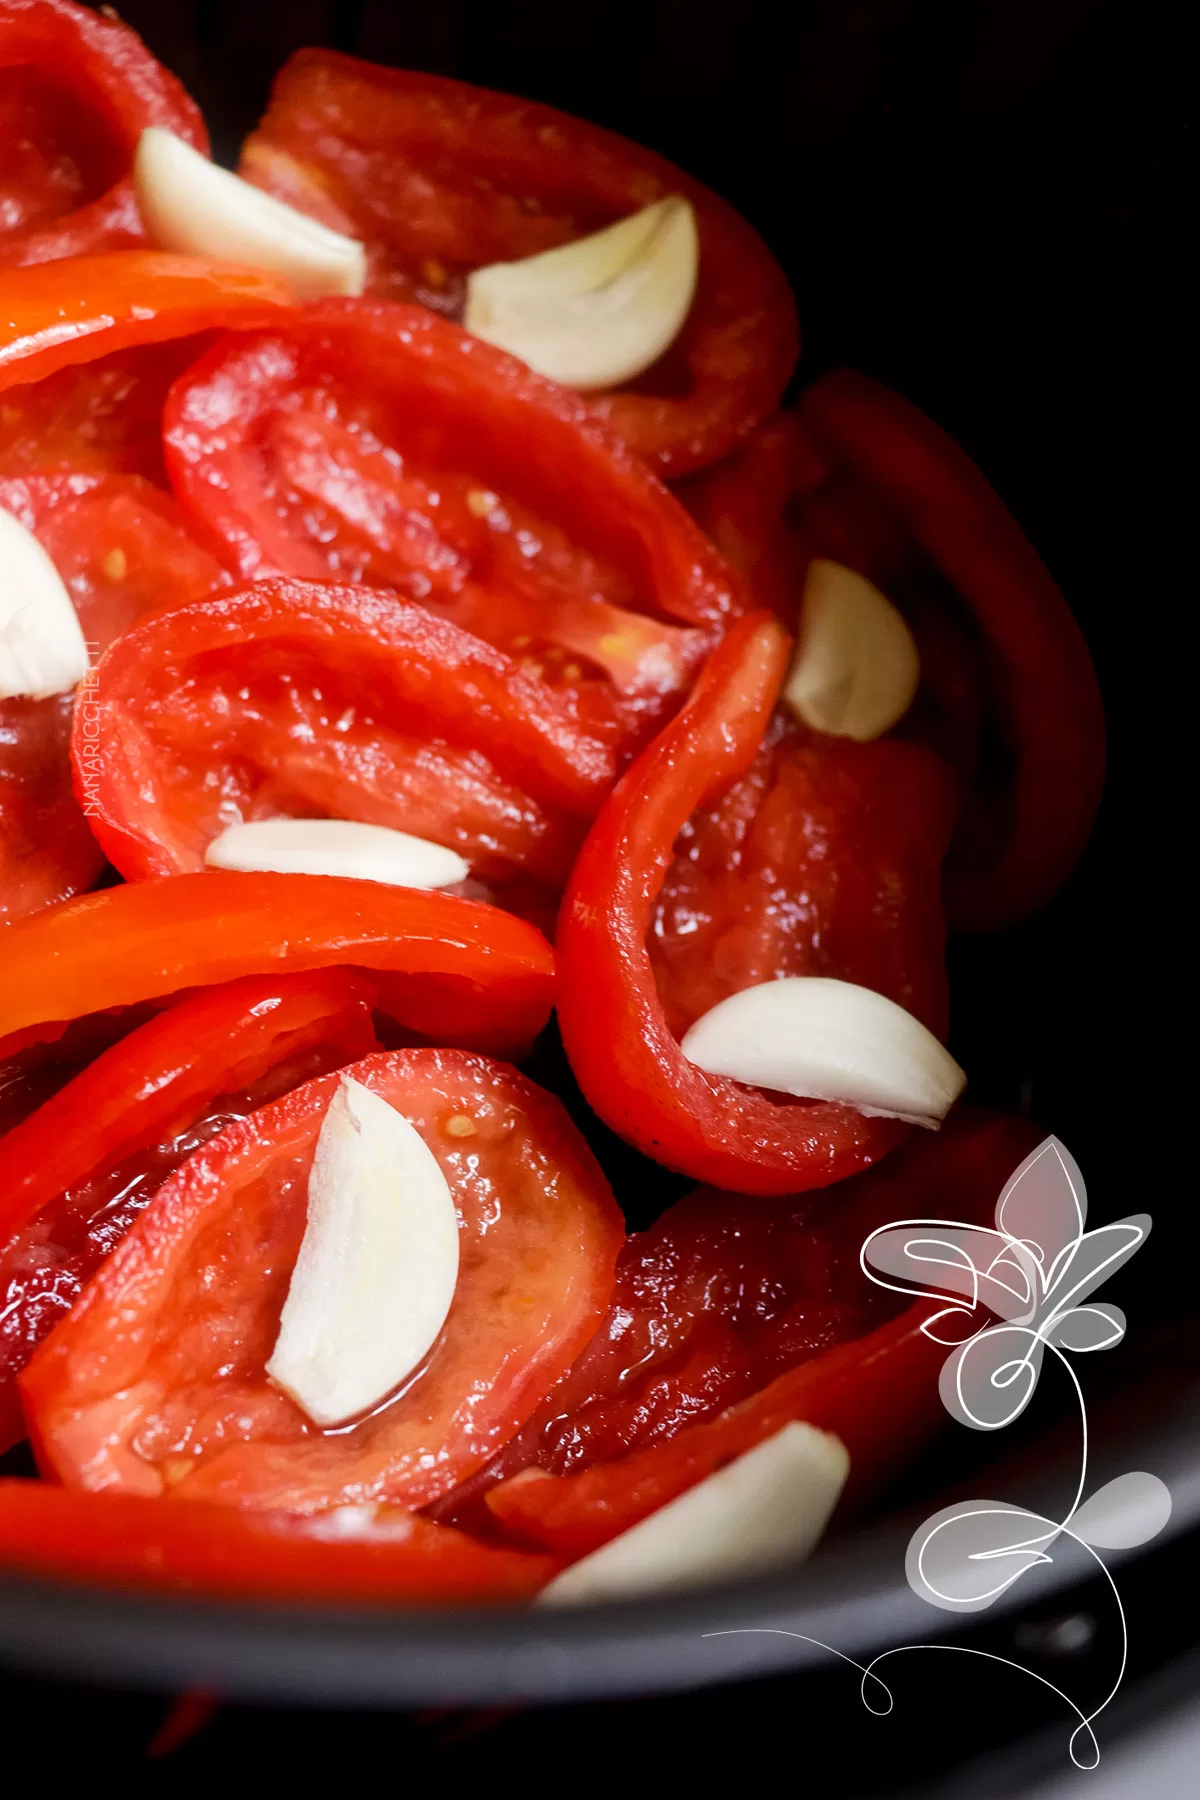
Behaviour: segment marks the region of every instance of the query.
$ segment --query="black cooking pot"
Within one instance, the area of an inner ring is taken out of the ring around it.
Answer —
[[[545,99],[650,143],[726,194],[760,229],[793,279],[806,336],[801,385],[835,363],[856,366],[903,391],[962,440],[1010,504],[1067,591],[1093,647],[1111,715],[1113,774],[1093,846],[1058,901],[1026,928],[952,946],[953,1045],[981,1102],[1027,1111],[1069,1144],[1089,1181],[1093,1222],[1145,1209],[1156,1219],[1151,1243],[1111,1288],[1131,1320],[1126,1344],[1081,1370],[1091,1422],[1090,1488],[1125,1470],[1151,1470],[1171,1488],[1173,1515],[1151,1556],[1193,1560],[1200,1515],[1200,1380],[1188,1280],[1190,1190],[1175,1174],[1190,1108],[1168,1090],[1186,1015],[1178,946],[1191,941],[1169,916],[1173,854],[1194,807],[1157,818],[1174,770],[1188,664],[1174,621],[1198,560],[1186,477],[1191,290],[1182,277],[1196,185],[1187,75],[1196,15],[1190,5],[988,0],[739,0],[621,0],[574,9],[539,0],[417,7],[388,0],[308,0],[286,11],[215,0],[176,6],[129,0],[120,10],[196,94],[226,160],[261,110],[271,74],[293,47],[316,42]],[[1036,1621],[1087,1615],[1101,1634],[1119,1626],[1093,1565],[1065,1557],[1016,1585],[979,1626],[921,1602],[905,1581],[905,1548],[914,1525],[957,1492],[1011,1500],[1050,1512],[1069,1501],[1079,1469],[1079,1417],[1048,1390],[1020,1425],[993,1442],[958,1428],[871,1520],[826,1544],[803,1570],[751,1586],[562,1615],[519,1612],[304,1612],[133,1599],[40,1582],[0,1582],[0,1655],[15,1664],[114,1682],[215,1685],[224,1693],[357,1705],[540,1700],[678,1689],[944,1638],[1042,1666]],[[594,1146],[639,1225],[683,1187],[590,1123]],[[554,1043],[539,1051],[538,1070],[564,1084]]]

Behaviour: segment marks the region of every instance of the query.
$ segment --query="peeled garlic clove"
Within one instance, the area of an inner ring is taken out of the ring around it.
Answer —
[[[906,621],[884,594],[863,576],[835,562],[815,558],[810,565],[803,594],[797,651],[781,696],[808,726],[829,734],[867,742],[884,734],[905,715],[915,696],[920,678],[919,653]]]
[[[172,133],[152,126],[141,133],[133,168],[137,204],[149,237],[162,249],[218,258],[274,272],[288,280],[301,301],[329,295],[360,295],[367,275],[363,244],[327,228],[221,168]]]
[[[333,875],[424,889],[443,888],[465,880],[471,867],[459,854],[438,844],[393,829],[339,819],[274,818],[231,826],[208,845],[204,858],[210,866],[231,870]]]
[[[699,242],[693,209],[685,199],[671,196],[600,232],[521,261],[495,264],[477,270],[468,277],[464,324],[470,333],[523,359],[532,369],[566,386],[584,391],[612,388],[635,377],[655,363],[677,336],[690,311],[698,274]]]
[[[0,507],[0,699],[19,697],[42,699],[73,690],[87,673],[89,664],[87,646],[71,598],[55,566],[36,538],[11,514]]]
[[[820,1539],[850,1470],[848,1453],[839,1439],[803,1423],[791,1423],[556,1577],[538,1596],[537,1604],[549,1606],[575,1605],[685,1589],[758,1574],[802,1562]]]
[[[870,1116],[894,1117],[915,1125],[936,1128],[965,1086],[966,1076],[934,1035],[907,1011],[871,989],[821,977],[794,977],[764,982],[730,995],[693,1023],[680,1045],[687,1060],[711,1074],[805,1098],[842,1103]]]
[[[458,1219],[449,1186],[435,1157],[414,1127],[380,1096],[344,1075],[322,1123],[309,1180],[307,1223],[267,1373],[319,1426],[335,1426],[362,1413],[389,1395],[421,1362],[438,1337],[451,1306],[459,1271]]]

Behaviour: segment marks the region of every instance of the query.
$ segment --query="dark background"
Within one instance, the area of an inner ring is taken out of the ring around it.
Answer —
[[[476,0],[466,3],[205,0],[193,5],[127,0],[118,9],[200,100],[223,161],[261,112],[272,73],[291,48],[315,42],[540,98],[642,139],[721,190],[755,222],[789,272],[798,296],[806,347],[798,381],[849,363],[902,390],[964,442],[1004,496],[1070,596],[1095,653],[1111,721],[1111,780],[1096,840],[1065,894],[1031,927],[954,948],[955,1042],[979,1098],[1013,1106],[1024,1088],[1036,1117],[1069,1143],[1088,1177],[1096,1219],[1148,1208],[1157,1229],[1121,1299],[1132,1315],[1130,1355],[1175,1312],[1188,1310],[1194,1181],[1188,1168],[1192,911],[1181,851],[1194,832],[1193,763],[1184,735],[1197,708],[1189,626],[1197,585],[1195,281],[1185,276],[1195,252],[1200,4],[1189,0],[621,0]],[[238,1776],[343,1781],[387,1766],[389,1780],[632,1781],[634,1792],[704,1773],[715,1788],[730,1765],[756,1786],[822,1793],[1009,1793],[1040,1760],[1066,1768],[1061,1710],[1026,1682],[946,1656],[946,1673],[897,1679],[897,1716],[869,1720],[850,1670],[671,1701],[510,1716],[364,1717],[226,1709],[166,1762],[142,1759],[166,1702],[3,1678],[0,1724],[51,1726],[52,1770],[106,1772],[126,1792],[186,1791]],[[1195,1590],[1195,1546],[1160,1549],[1122,1576],[1133,1647],[1127,1698],[1108,1734],[1197,1682],[1183,1659],[1197,1632],[1177,1597]],[[1109,1671],[1048,1617],[1026,1620],[1023,1653],[1051,1679],[1103,1693]],[[636,1170],[618,1147],[604,1146],[618,1183]],[[1014,1750],[1017,1737],[1055,1722],[1053,1736]],[[935,1773],[974,1756],[970,1769],[934,1787]]]

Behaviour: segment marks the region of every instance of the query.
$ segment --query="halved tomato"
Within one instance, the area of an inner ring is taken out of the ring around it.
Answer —
[[[740,582],[657,479],[571,395],[424,309],[368,300],[330,300],[262,332],[221,341],[174,387],[165,415],[166,461],[175,491],[214,550],[248,578],[276,573],[398,591],[502,650],[554,695],[568,698],[583,722],[617,749],[630,750],[676,708],[723,623],[744,605]]]
[[[758,234],[725,200],[646,147],[544,105],[422,72],[382,68],[327,49],[300,49],[276,77],[268,113],[243,147],[240,171],[246,179],[367,244],[369,291],[459,316],[467,274],[481,265],[527,257],[600,229],[669,195],[683,195],[693,207],[701,250],[697,289],[683,330],[664,356],[641,377],[614,392],[589,395],[582,404],[661,474],[681,475],[722,457],[779,402],[800,348],[795,304],[785,275]]]
[[[163,1182],[194,1149],[229,1123],[313,1077],[359,1059],[378,1047],[371,1024],[372,991],[366,982],[340,969],[304,974],[255,976],[190,995],[125,1035],[0,1140],[0,1452],[25,1433],[12,1379]]]
[[[309,1513],[376,1499],[423,1506],[474,1472],[521,1426],[591,1336],[608,1302],[624,1227],[607,1183],[559,1102],[507,1067],[463,1052],[408,1050],[371,1056],[348,1071],[415,1123],[443,1169],[460,1212],[461,1265],[456,1293],[443,1333],[421,1369],[394,1397],[352,1426],[321,1431],[265,1375],[306,1220],[306,1186],[315,1141],[338,1077],[312,1082],[226,1131],[190,1158],[169,1181],[26,1369],[20,1386],[43,1468],[72,1485]]]
[[[454,848],[471,864],[474,891],[548,925],[586,823],[616,776],[612,751],[581,726],[567,698],[552,693],[478,638],[390,594],[276,578],[169,612],[124,635],[103,660],[76,718],[74,753],[78,791],[87,800],[97,837],[114,864],[129,878],[203,869],[205,848],[223,829],[240,820],[285,815],[344,817],[403,830]]]

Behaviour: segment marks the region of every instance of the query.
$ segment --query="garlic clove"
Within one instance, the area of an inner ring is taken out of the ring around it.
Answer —
[[[441,1167],[416,1129],[388,1101],[344,1075],[323,1120],[309,1179],[307,1224],[266,1372],[316,1424],[329,1427],[355,1417],[384,1399],[420,1364],[437,1339],[453,1301],[459,1266],[458,1224],[453,1198]]]
[[[797,649],[781,697],[808,726],[829,734],[868,742],[884,734],[906,714],[916,694],[920,676],[919,654],[908,624],[890,600],[865,577],[838,563],[815,558],[810,565],[803,593]]]
[[[825,1529],[849,1472],[849,1455],[840,1440],[805,1423],[791,1423],[554,1578],[538,1596],[539,1606],[567,1606],[678,1591],[797,1565],[809,1555]]]
[[[19,697],[42,699],[72,691],[86,676],[89,665],[87,646],[72,600],[53,562],[33,534],[6,509],[0,509],[0,699]]]
[[[534,370],[563,385],[583,391],[611,388],[634,378],[655,363],[680,332],[692,304],[699,268],[699,241],[693,209],[685,199],[671,196],[595,234],[521,261],[488,265],[469,275],[463,323],[470,333],[521,358]]]
[[[133,173],[138,206],[148,234],[159,248],[244,264],[276,273],[288,280],[300,300],[330,295],[360,295],[365,286],[366,260],[362,244],[315,221],[223,169],[169,131],[152,126],[142,132],[135,155]]]
[[[455,852],[439,844],[390,828],[339,819],[278,818],[246,822],[230,827],[208,845],[204,858],[210,866],[230,870],[332,875],[425,889],[448,887],[467,879],[471,866]]]
[[[699,1018],[683,1037],[681,1048],[687,1059],[708,1073],[801,1097],[845,1104],[869,1116],[894,1117],[915,1125],[936,1128],[964,1088],[967,1077],[937,1038],[907,1011],[871,989],[822,977],[791,977],[759,983],[727,997]]]

